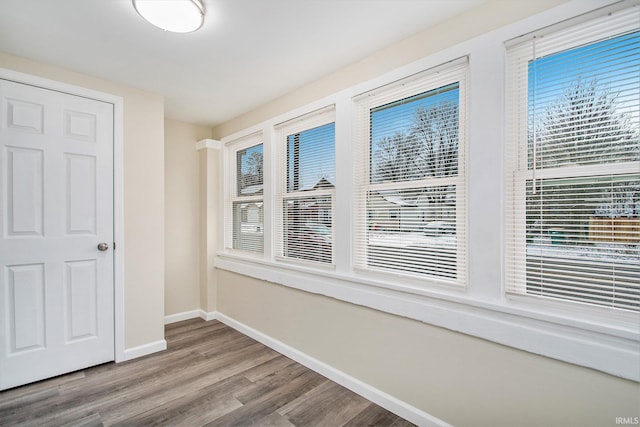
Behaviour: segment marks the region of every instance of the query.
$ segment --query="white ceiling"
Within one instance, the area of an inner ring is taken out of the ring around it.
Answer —
[[[213,126],[237,116],[305,84],[359,60],[380,49],[480,4],[485,0],[205,0],[207,14],[204,26],[198,32],[182,34],[164,32],[147,23],[135,12],[130,0],[0,0],[0,51],[48,63],[122,83],[164,95],[166,100],[165,110],[167,117]]]

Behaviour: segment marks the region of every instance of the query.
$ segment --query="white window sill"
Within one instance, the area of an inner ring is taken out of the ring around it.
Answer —
[[[615,315],[599,308],[574,310],[571,304],[546,300],[542,304],[534,298],[514,296],[500,301],[473,301],[462,288],[448,286],[419,287],[414,283],[401,284],[396,281],[380,281],[358,275],[340,273],[330,269],[316,269],[301,265],[243,257],[238,254],[221,253],[216,257],[215,266],[220,269],[279,284],[300,290],[333,298],[441,327],[533,353],[601,371],[630,380],[640,381],[640,314],[624,312]]]

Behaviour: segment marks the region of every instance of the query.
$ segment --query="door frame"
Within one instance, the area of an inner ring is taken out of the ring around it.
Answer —
[[[118,243],[114,253],[114,347],[115,363],[127,360],[125,356],[124,289],[124,202],[124,110],[124,101],[122,97],[98,91],[16,71],[0,67],[0,78],[11,81],[91,99],[108,103],[113,105],[113,176],[114,242]]]

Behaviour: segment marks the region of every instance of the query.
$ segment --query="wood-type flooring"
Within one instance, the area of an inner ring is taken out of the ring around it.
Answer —
[[[414,425],[405,420],[220,322],[194,319],[165,326],[168,350],[123,363],[109,363],[20,387],[0,392],[0,426],[189,426],[319,426],[323,427],[346,426],[385,426],[402,427]]]

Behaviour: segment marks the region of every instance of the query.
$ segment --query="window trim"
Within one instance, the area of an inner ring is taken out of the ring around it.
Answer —
[[[637,363],[640,353],[640,316],[627,312],[615,313],[595,307],[580,307],[555,301],[541,301],[504,294],[504,171],[502,155],[505,148],[504,121],[505,42],[536,30],[612,4],[614,0],[588,2],[573,0],[548,10],[456,44],[375,78],[355,85],[222,138],[223,144],[259,131],[264,133],[265,176],[270,176],[274,168],[271,154],[274,126],[331,104],[336,105],[336,238],[341,246],[336,254],[336,269],[329,271],[297,264],[276,262],[266,244],[264,256],[258,258],[227,250],[220,245],[214,267],[314,294],[322,295],[444,328],[529,352],[586,367],[631,380],[640,381],[640,367]],[[463,290],[434,285],[426,288],[421,283],[384,276],[355,274],[350,265],[351,231],[351,195],[353,191],[350,172],[353,153],[346,141],[352,139],[353,97],[371,90],[467,55],[470,59],[469,92],[468,198],[469,252],[468,266],[469,286]],[[265,241],[269,242],[273,212],[270,205],[273,183],[265,182]],[[224,220],[218,223],[220,237],[224,235]],[[227,165],[223,161],[220,169],[226,173]]]

